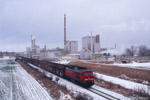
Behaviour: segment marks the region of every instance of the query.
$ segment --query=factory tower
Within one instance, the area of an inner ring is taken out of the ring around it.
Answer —
[[[31,35],[31,43],[32,55],[35,55],[36,53],[36,48],[35,41],[35,37]]]
[[[66,44],[66,14],[64,14],[64,48]]]

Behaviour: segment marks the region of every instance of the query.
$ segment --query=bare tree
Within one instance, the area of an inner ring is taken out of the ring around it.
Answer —
[[[143,57],[144,56],[150,56],[150,49],[148,48],[146,47],[148,46],[143,45],[139,46],[139,54],[138,52],[139,56]]]
[[[132,57],[136,54],[137,48],[135,46],[131,46],[131,47],[126,49],[126,55],[128,56],[132,56]]]

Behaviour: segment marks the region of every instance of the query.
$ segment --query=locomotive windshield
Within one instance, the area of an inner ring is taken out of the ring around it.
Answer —
[[[93,73],[89,73],[90,76],[93,76]]]
[[[88,73],[84,73],[84,76],[88,76]]]
[[[93,73],[84,73],[84,76],[93,76]]]

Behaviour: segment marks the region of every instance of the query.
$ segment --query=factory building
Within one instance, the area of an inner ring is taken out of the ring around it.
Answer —
[[[71,54],[77,54],[78,52],[78,42],[76,41],[67,41],[65,48],[66,53]]]
[[[87,36],[82,38],[82,49],[88,48],[86,49],[88,49],[93,53],[101,52],[100,51],[100,36],[98,35],[94,36]],[[92,45],[91,46],[91,44],[92,44]]]
[[[40,54],[40,50],[41,50],[39,46],[37,44],[36,46],[35,37],[31,35],[31,47],[27,47],[26,50],[26,56],[28,57],[35,58],[39,58]]]
[[[41,50],[40,59],[47,60],[52,60],[50,61],[57,60],[59,59],[59,55],[60,57],[63,51],[63,49],[59,48],[49,50],[49,49],[44,48],[44,49]]]
[[[81,50],[80,53],[80,59],[83,60],[91,60],[92,59],[92,55],[91,51],[87,48],[85,48]]]
[[[35,37],[31,35],[31,54],[34,55],[36,54],[36,46],[35,41]]]
[[[31,57],[32,56],[31,49],[30,47],[27,47],[26,50],[27,57]]]

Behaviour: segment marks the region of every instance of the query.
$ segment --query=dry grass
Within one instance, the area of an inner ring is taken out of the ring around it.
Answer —
[[[57,84],[59,80],[59,79],[57,76],[55,80],[56,82]]]
[[[140,88],[136,91],[134,92],[137,93],[139,97],[138,96],[138,100],[142,100],[140,99],[146,100],[150,100],[150,96],[149,92],[150,94],[150,89],[147,91],[143,90],[145,89],[140,89]]]
[[[90,96],[84,93],[78,93],[77,97],[76,95],[76,100],[92,100],[94,99]]]

